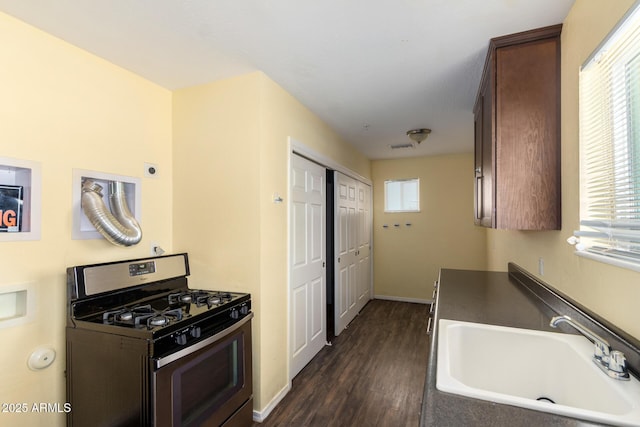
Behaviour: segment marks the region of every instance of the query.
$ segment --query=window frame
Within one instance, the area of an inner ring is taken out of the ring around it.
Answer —
[[[640,37],[640,0],[638,0],[583,64],[580,70],[580,230],[575,231],[569,243],[576,245],[576,255],[640,272],[640,120],[637,113],[640,106],[640,51],[637,41]]]
[[[405,179],[390,179],[384,181],[384,213],[413,213],[421,211],[420,182],[420,178],[407,178]],[[391,192],[391,185],[396,185],[400,183],[400,193],[398,196],[400,199],[400,209],[390,209],[389,204]],[[416,184],[415,194],[417,199],[415,200],[406,200],[404,189],[407,184]],[[413,208],[411,204],[415,204],[417,207]]]

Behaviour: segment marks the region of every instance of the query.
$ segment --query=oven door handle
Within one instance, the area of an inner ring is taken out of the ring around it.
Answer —
[[[240,328],[254,317],[253,311],[236,323],[220,332],[203,340],[169,355],[161,358],[154,359],[154,368],[157,370],[179,359],[195,352],[217,341]]]

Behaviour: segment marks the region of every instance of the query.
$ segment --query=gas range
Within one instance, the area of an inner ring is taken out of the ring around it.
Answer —
[[[189,288],[187,278],[190,274],[187,253],[67,268],[68,297],[67,301],[66,354],[67,397],[73,408],[68,415],[67,426],[101,425],[143,426],[148,427],[216,425],[252,425],[252,367],[251,298],[247,293]]]
[[[163,257],[132,260],[126,262],[99,264],[75,267],[68,269],[69,299],[68,326],[72,327],[146,339],[151,342],[151,357],[158,357],[223,330],[251,312],[250,294],[214,290],[192,289],[187,285],[188,265],[187,253]]]

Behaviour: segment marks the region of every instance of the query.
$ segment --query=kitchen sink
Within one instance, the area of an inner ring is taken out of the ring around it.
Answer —
[[[633,375],[628,382],[610,378],[600,370],[592,360],[594,345],[583,336],[440,319],[438,331],[437,371],[436,386],[438,390],[474,398],[593,421],[625,426],[640,426],[640,383]]]

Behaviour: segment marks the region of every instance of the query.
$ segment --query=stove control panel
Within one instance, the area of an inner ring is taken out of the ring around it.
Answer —
[[[187,341],[187,335],[183,333],[184,334],[178,334],[175,336],[175,340],[176,344],[181,345],[186,345]]]
[[[183,328],[171,334],[170,337],[174,344],[178,346],[184,346],[202,338],[205,333],[204,337],[209,336],[212,332],[203,332],[203,328],[208,331],[211,327],[207,326],[202,326],[199,324],[194,324]],[[242,318],[249,314],[250,310],[250,302],[243,302],[232,307],[227,310],[228,316],[233,320],[237,320]],[[220,319],[225,318],[222,315]]]
[[[155,273],[156,267],[155,261],[145,261],[147,262],[135,263],[129,265],[129,276],[137,276],[147,274]]]
[[[191,317],[193,313],[188,314],[183,320],[183,322],[191,322],[160,337],[153,342],[153,357],[164,357],[171,353],[176,352],[222,332],[245,317],[251,314],[251,299],[245,299],[241,302],[224,304],[221,306],[212,306],[204,313],[205,317],[199,316]],[[170,324],[166,327],[171,328],[173,324]]]
[[[200,338],[202,333],[200,326],[190,326],[172,334],[173,340],[177,345],[181,346],[185,345],[192,340]]]
[[[247,303],[243,303],[233,308],[230,311],[230,317],[237,320],[238,319],[245,316],[249,313],[250,309],[248,304]]]

